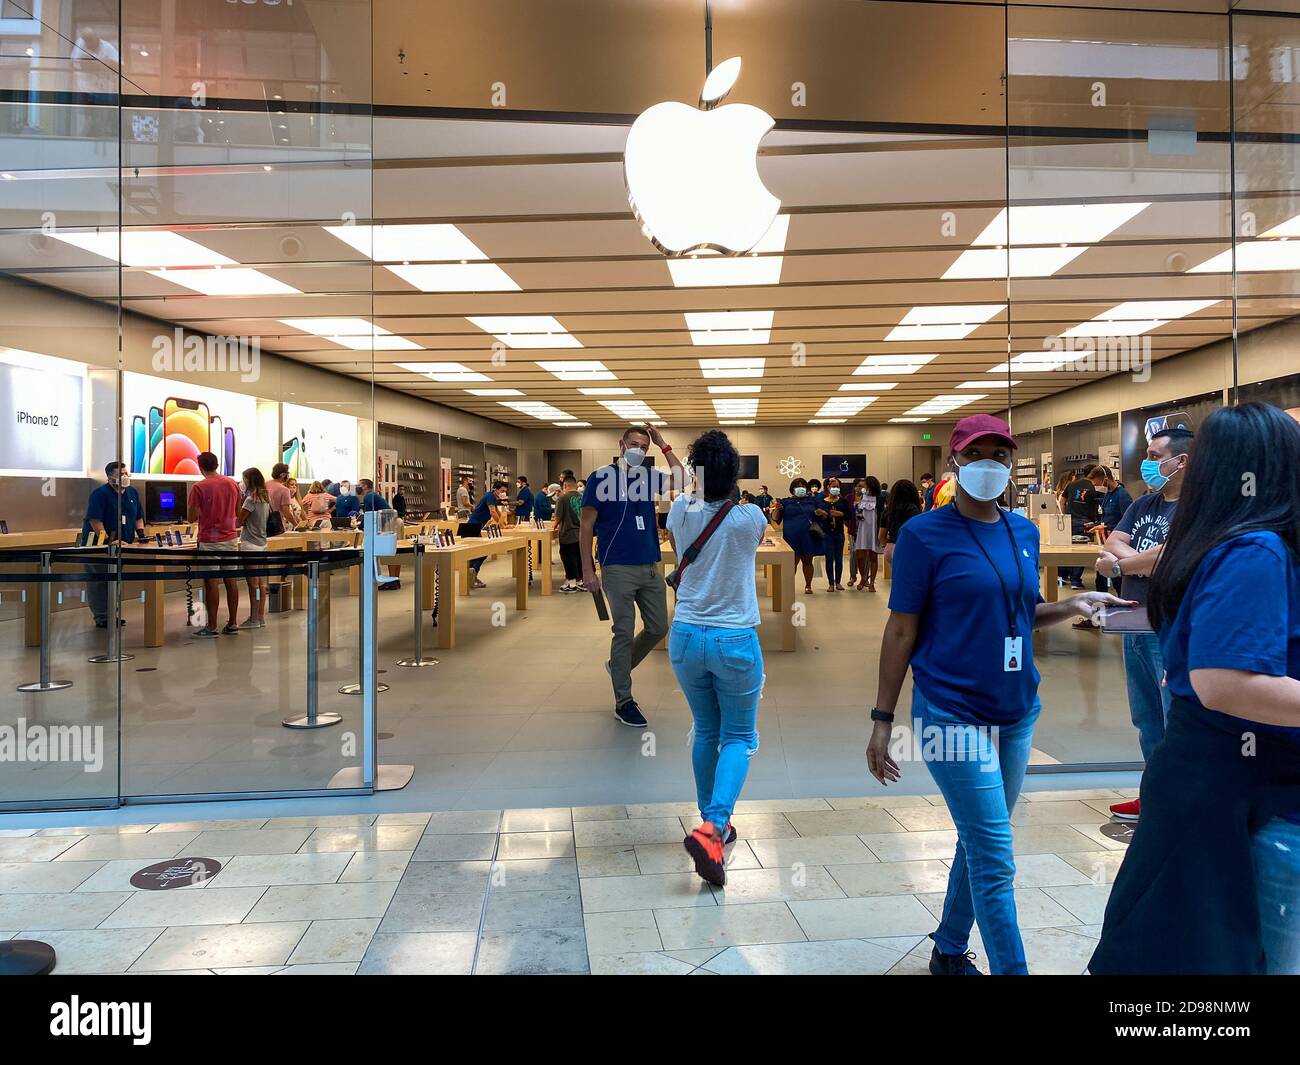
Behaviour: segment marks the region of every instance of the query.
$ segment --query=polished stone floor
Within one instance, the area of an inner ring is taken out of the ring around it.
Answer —
[[[696,814],[690,803],[353,814],[43,828],[0,827],[0,938],[40,938],[57,948],[60,973],[277,974],[714,974],[923,974],[956,838],[939,796],[888,793],[856,798],[742,799],[726,889],[712,889],[695,876],[680,841]],[[1132,788],[1026,792],[1013,815],[1017,869],[1016,901],[1031,974],[1082,973],[1096,941],[1108,892],[1127,844],[1101,832],[1109,805]],[[222,869],[201,883],[162,892],[132,888],[129,877],[148,865],[178,857],[216,858]],[[971,946],[985,966],[978,933]]]

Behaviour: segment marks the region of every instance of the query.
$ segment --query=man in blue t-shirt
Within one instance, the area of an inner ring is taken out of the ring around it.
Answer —
[[[515,513],[518,522],[525,522],[531,520],[534,502],[534,495],[530,489],[528,479],[521,474],[517,479],[517,489]]]
[[[508,512],[506,500],[507,484],[502,481],[497,481],[492,484],[490,491],[485,492],[469,516],[467,522],[459,526],[458,535],[462,537],[477,537],[481,535],[484,527],[493,522],[500,526],[506,525],[505,517]],[[487,556],[471,559],[469,565],[474,575],[473,588],[487,587],[485,583],[479,579],[479,572]]]
[[[1194,434],[1186,429],[1169,429],[1155,435],[1149,443],[1142,467],[1142,477],[1152,491],[1133,502],[1108,536],[1095,566],[1099,575],[1121,579],[1124,597],[1147,607],[1150,576],[1168,538]],[[1138,732],[1143,758],[1148,762],[1163,736],[1170,703],[1170,694],[1164,683],[1164,668],[1158,635],[1153,632],[1124,633],[1123,649],[1130,717]],[[1120,820],[1138,820],[1140,801],[1135,799],[1110,806],[1111,815]]]
[[[333,515],[335,519],[349,519],[361,513],[361,498],[354,491],[349,482],[340,482],[338,495]]]
[[[541,491],[535,494],[533,498],[533,517],[538,520],[548,522],[552,519],[554,511],[553,499],[558,495],[559,487],[556,483],[547,486]]]
[[[83,522],[80,543],[88,543],[92,534],[128,543],[144,539],[144,507],[136,489],[130,486],[130,478],[123,463],[115,461],[104,467],[107,481],[91,492]],[[87,581],[86,600],[97,627],[106,628],[108,623],[108,583],[103,581]],[[108,573],[111,567],[91,565],[92,572]]]
[[[661,448],[679,488],[684,486],[685,470],[656,427],[645,425],[627,429],[619,440],[620,456],[611,464],[598,469],[588,478],[582,501],[580,545],[584,586],[595,595],[603,592],[608,601],[613,631],[608,668],[615,696],[615,715],[626,725],[643,728],[647,721],[633,698],[631,672],[664,637],[668,629],[666,587],[659,569],[660,557],[657,499],[671,484],[668,473],[643,466],[651,443]],[[642,631],[634,637],[637,608],[641,612]]]

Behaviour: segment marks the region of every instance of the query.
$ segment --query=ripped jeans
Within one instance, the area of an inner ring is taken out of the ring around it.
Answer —
[[[764,677],[762,654],[755,629],[718,628],[673,621],[669,639],[669,654],[672,667],[694,717],[693,767],[701,818],[722,829],[729,822],[748,773],[749,759],[758,750],[757,713]]]

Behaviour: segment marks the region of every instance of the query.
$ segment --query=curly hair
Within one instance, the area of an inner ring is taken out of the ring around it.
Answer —
[[[720,430],[709,430],[700,435],[690,446],[688,454],[688,464],[693,470],[702,471],[702,488],[705,500],[711,502],[729,498],[735,488],[740,464],[739,453],[726,434]]]

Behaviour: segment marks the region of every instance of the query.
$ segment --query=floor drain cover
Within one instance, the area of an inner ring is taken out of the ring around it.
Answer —
[[[133,887],[148,890],[164,890],[200,884],[221,870],[221,863],[214,859],[190,857],[173,859],[148,866],[132,875],[130,882]]]

